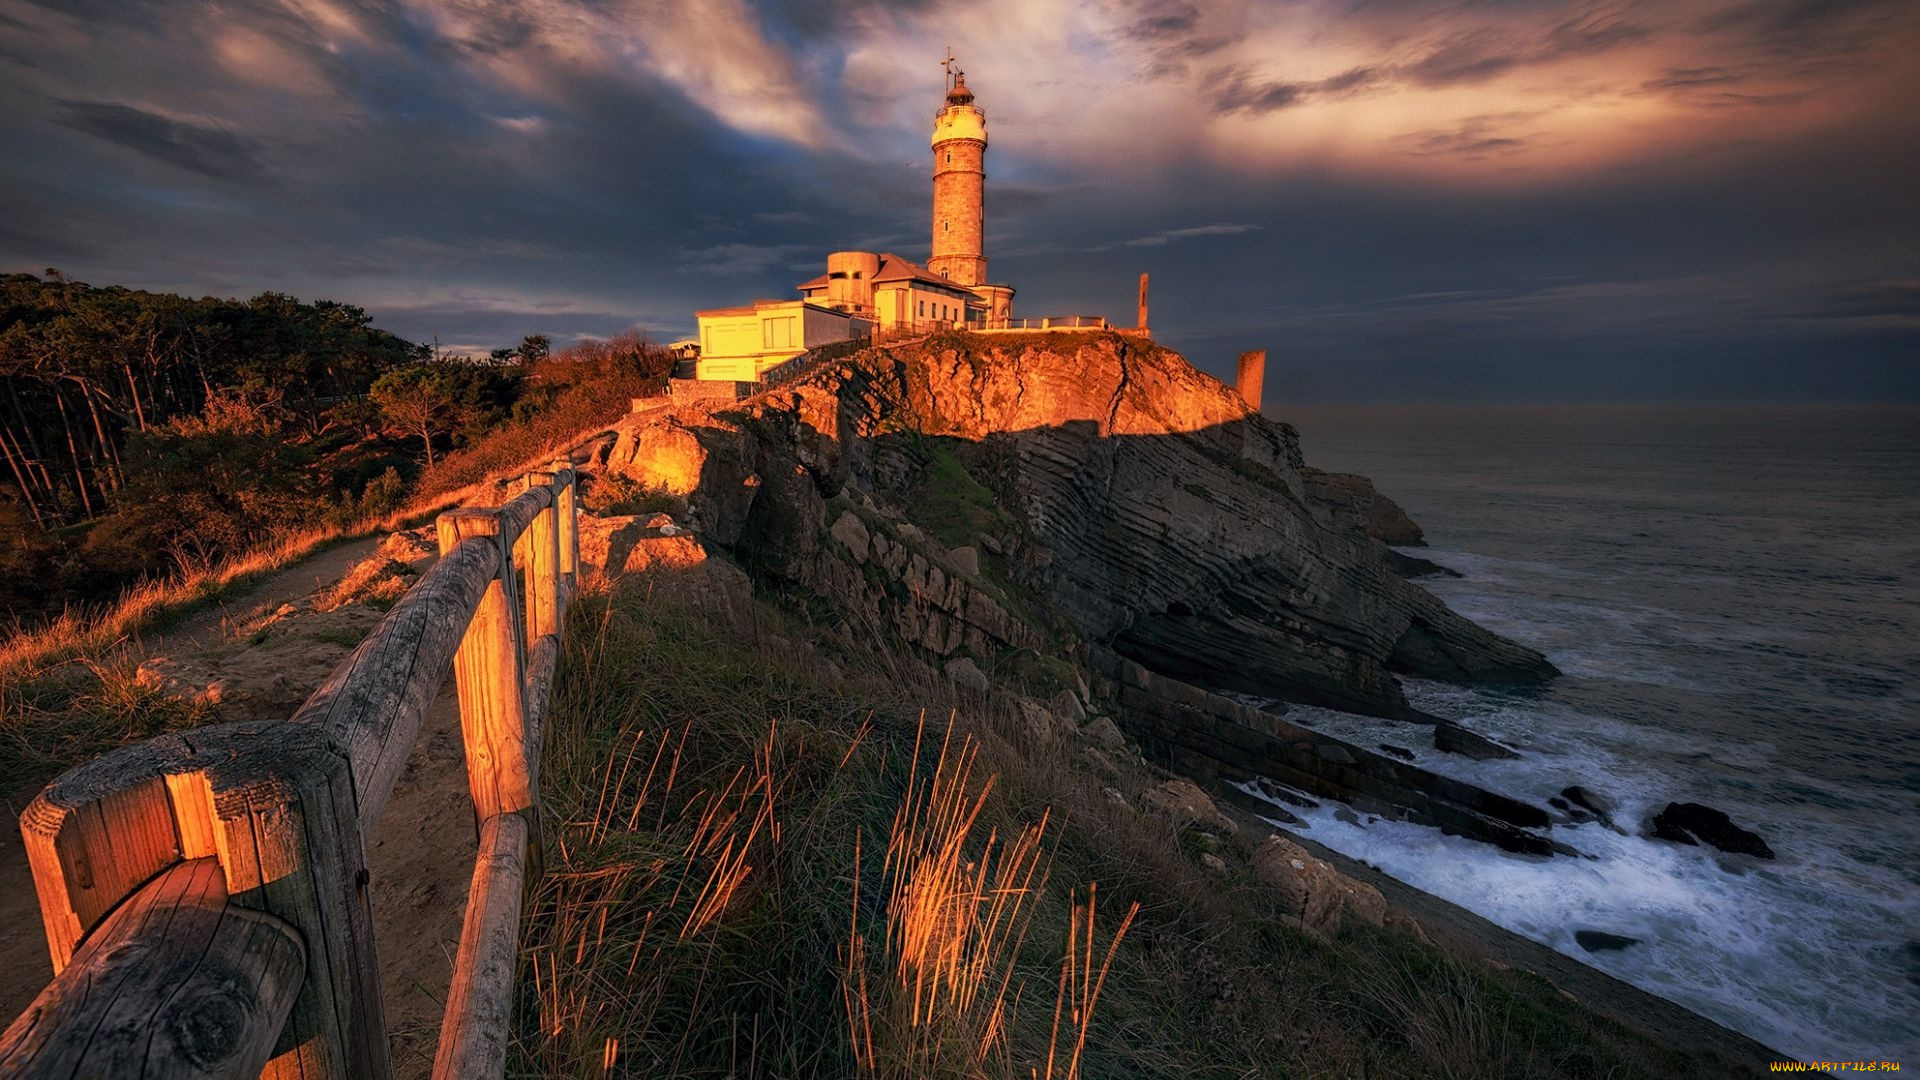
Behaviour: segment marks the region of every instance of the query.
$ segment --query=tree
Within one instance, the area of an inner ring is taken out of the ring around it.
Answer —
[[[433,437],[436,433],[452,430],[462,403],[463,388],[455,377],[450,363],[445,361],[426,361],[388,371],[373,383],[369,393],[393,427],[409,436],[416,435],[422,438],[427,465],[430,469],[434,463]]]
[[[543,362],[549,357],[551,346],[551,338],[543,334],[532,334],[524,337],[515,353],[523,368],[530,368]]]

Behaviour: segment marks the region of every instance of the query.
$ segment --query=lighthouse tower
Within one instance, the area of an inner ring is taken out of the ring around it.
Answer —
[[[1010,316],[1013,288],[988,284],[986,259],[983,254],[984,210],[984,158],[988,143],[985,115],[950,55],[944,63],[951,75],[943,106],[936,114],[931,143],[934,156],[932,238],[928,269],[973,291],[981,297],[982,307],[968,316],[1002,321]]]
[[[966,85],[963,72],[954,71],[943,107],[936,116],[932,138],[934,157],[933,232],[928,269],[957,283],[971,287],[986,284],[986,260],[981,253],[984,219],[984,156],[988,143],[984,112],[974,104],[974,95]]]

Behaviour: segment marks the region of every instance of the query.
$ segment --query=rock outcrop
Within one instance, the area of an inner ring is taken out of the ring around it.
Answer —
[[[1649,821],[1649,830],[1652,837],[1688,845],[1706,844],[1727,853],[1751,855],[1763,859],[1771,859],[1776,856],[1764,839],[1757,834],[1734,823],[1724,812],[1701,803],[1670,803]]]
[[[1379,927],[1388,916],[1387,903],[1377,888],[1346,876],[1293,841],[1277,835],[1265,840],[1250,858],[1255,877],[1278,892],[1287,907],[1298,915],[1302,928],[1331,937],[1351,920]]]
[[[1090,656],[1095,670],[1108,677],[1114,715],[1139,740],[1147,758],[1198,780],[1237,783],[1271,780],[1306,794],[1340,800],[1368,813],[1428,825],[1520,853],[1545,856],[1561,850],[1541,832],[1551,820],[1544,810],[1289,722],[1286,718],[1171,679],[1100,648]],[[1290,816],[1277,807],[1261,803],[1246,808],[1281,821]]]
[[[1153,669],[1197,685],[1408,719],[1428,719],[1406,704],[1393,673],[1454,680],[1529,681],[1554,673],[1541,655],[1478,627],[1388,568],[1376,533],[1407,540],[1393,507],[1361,480],[1310,472],[1301,461],[1295,431],[1252,412],[1230,389],[1153,343],[1114,334],[943,336],[907,348],[867,350],[725,410],[663,409],[624,426],[607,465],[688,498],[687,525],[750,568],[858,606],[940,657],[1032,646],[1042,638],[996,578],[1043,598],[1082,635]]]
[[[1423,530],[1397,503],[1376,489],[1370,479],[1359,475],[1330,473],[1305,466],[1304,471],[1310,503],[1316,514],[1333,527],[1349,532],[1359,532],[1385,544],[1399,546],[1425,546]]]

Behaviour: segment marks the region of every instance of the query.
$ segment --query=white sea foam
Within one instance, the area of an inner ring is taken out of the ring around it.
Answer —
[[[1614,832],[1597,823],[1555,826],[1552,834],[1594,859],[1514,857],[1484,844],[1403,822],[1339,820],[1340,804],[1323,801],[1317,809],[1287,808],[1308,824],[1296,831],[1537,941],[1756,1038],[1776,1050],[1805,1059],[1920,1058],[1920,1033],[1913,1024],[1916,994],[1905,978],[1901,949],[1920,917],[1920,906],[1899,874],[1843,855],[1845,832],[1814,817],[1774,821],[1717,793],[1709,800],[1764,833],[1779,857],[1766,863]],[[1629,832],[1668,801],[1698,797],[1699,779],[1673,775],[1658,762],[1707,755],[1750,767],[1772,757],[1769,743],[1732,748],[1600,717],[1540,711],[1481,699],[1473,728],[1526,749],[1523,759],[1481,762],[1432,750],[1423,728],[1320,710],[1293,711],[1316,728],[1370,747],[1382,741],[1412,749],[1420,766],[1539,804],[1568,784],[1582,784],[1617,799],[1616,821]],[[1414,695],[1424,709],[1460,715],[1476,693],[1458,688],[1416,686]],[[1641,939],[1624,951],[1590,954],[1573,939],[1584,928]]]

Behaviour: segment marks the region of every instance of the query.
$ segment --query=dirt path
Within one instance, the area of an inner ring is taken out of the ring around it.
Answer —
[[[428,1076],[469,886],[476,836],[462,749],[457,705],[449,679],[432,707],[386,811],[368,844],[376,938],[397,1075],[403,1078]],[[332,548],[276,573],[242,596],[234,597],[134,643],[137,658],[165,657],[193,685],[221,682],[226,692],[215,707],[220,720],[287,717],[377,622],[381,612],[358,602],[329,612],[306,610],[301,602],[338,581],[379,547],[377,538]],[[34,790],[7,798],[8,825],[0,830],[0,1027],[10,1023],[53,977],[38,908],[16,821]],[[423,571],[430,558],[410,564]]]

